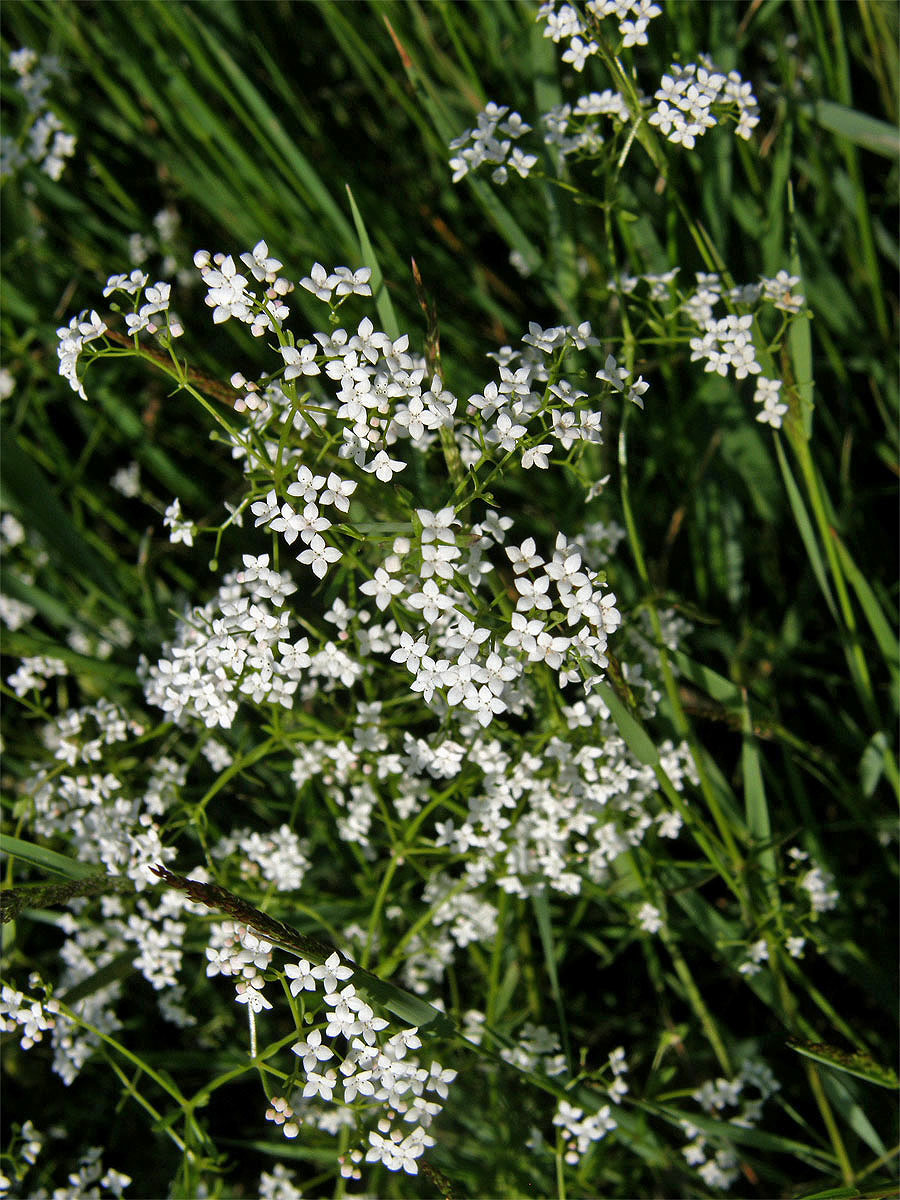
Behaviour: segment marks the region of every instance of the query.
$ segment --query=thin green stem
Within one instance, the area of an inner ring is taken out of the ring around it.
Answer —
[[[664,925],[660,930],[660,936],[669,953],[678,976],[693,1010],[699,1019],[709,1042],[724,1073],[730,1078],[733,1072],[731,1061],[725,1044],[696,984],[687,963],[677,945],[668,932]]]
[[[627,430],[630,408],[625,409],[619,433],[619,445],[620,487],[625,524],[638,574],[648,593],[646,603],[655,635],[664,685],[677,731],[688,742],[700,782],[701,791],[731,860],[733,874],[739,879],[743,868],[743,858],[733,834],[730,823],[723,810],[706,770],[704,758],[682,705],[678,689],[671,666],[656,605],[652,598],[652,587],[631,503],[628,471]],[[742,891],[742,909],[748,903]]]

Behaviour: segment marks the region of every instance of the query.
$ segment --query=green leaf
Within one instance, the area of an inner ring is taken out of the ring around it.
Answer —
[[[854,1076],[881,1087],[897,1090],[898,1084],[898,1077],[894,1069],[877,1062],[867,1053],[862,1051],[844,1051],[825,1043],[804,1042],[797,1039],[789,1039],[787,1045],[798,1053],[817,1062]]]
[[[119,593],[117,583],[111,571],[94,551],[74,524],[39,466],[27,453],[17,438],[0,427],[0,443],[3,447],[3,474],[1,491],[4,507],[13,507],[25,527],[39,532],[60,566],[69,571],[77,578],[86,576],[105,593]]]
[[[670,656],[679,673],[720,704],[738,706],[741,702],[741,696],[739,687],[713,670],[691,659],[680,650],[670,651]]]
[[[822,127],[864,149],[890,159],[900,159],[900,133],[896,125],[881,120],[829,100],[819,99],[812,105],[803,105],[801,109]]]
[[[368,235],[364,222],[349,185],[345,185],[359,241],[363,263],[371,269],[371,286],[377,310],[385,333],[395,341],[400,335],[400,328],[376,255]]]
[[[753,723],[747,702],[742,705],[742,750],[741,759],[747,827],[760,848],[759,863],[763,873],[765,887],[773,903],[777,904],[778,895],[776,881],[777,867],[774,850],[771,844],[772,835],[770,814],[763,780],[758,743],[753,732]]]
[[[80,862],[67,856],[12,836],[0,834],[0,852],[8,854],[41,869],[65,876],[74,880],[82,880],[98,874],[98,865]]]
[[[844,573],[854,590],[887,666],[895,672],[899,669],[898,656],[900,649],[896,632],[891,627],[869,583],[857,566],[837,532],[832,529],[832,536]]]
[[[873,735],[866,747],[860,761],[860,781],[863,793],[868,799],[873,795],[884,772],[885,755],[889,753],[889,749],[886,736],[880,731]]]
[[[109,963],[75,984],[59,997],[70,1007],[85,998],[117,982],[123,981],[136,973],[133,961],[135,957],[134,949],[118,955]]]
[[[800,402],[803,428],[807,439],[811,437],[814,406],[814,378],[812,353],[811,322],[809,316],[797,316],[791,323],[788,333],[788,343],[792,362],[794,381]],[[808,294],[800,255],[796,229],[794,196],[792,186],[789,182],[787,192],[791,226],[791,272],[800,278],[804,294]]]
[[[778,460],[797,528],[804,543],[813,572],[833,616],[837,619],[837,611],[818,542],[802,497],[784,453],[780,439],[776,436],[774,440]]]
[[[544,955],[544,962],[556,1008],[563,1049],[568,1067],[572,1071],[571,1051],[564,1003],[560,987],[556,963],[552,923],[546,890],[533,897],[533,906]]]
[[[610,685],[603,683],[594,683],[594,689],[601,697],[609,710],[618,729],[630,750],[641,763],[655,768],[659,763],[659,755],[652,740],[639,723],[629,712]]]

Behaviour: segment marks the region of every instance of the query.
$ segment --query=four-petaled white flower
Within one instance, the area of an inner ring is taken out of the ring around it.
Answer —
[[[322,1032],[317,1029],[311,1032],[305,1041],[295,1043],[292,1047],[292,1051],[301,1059],[304,1069],[308,1076],[317,1070],[318,1063],[326,1061],[333,1056],[332,1050],[327,1046],[322,1045]]]

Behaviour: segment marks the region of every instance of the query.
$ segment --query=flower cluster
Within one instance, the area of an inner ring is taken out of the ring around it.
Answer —
[[[238,698],[243,694],[258,703],[265,701],[291,707],[302,667],[310,666],[307,638],[289,642],[289,613],[283,605],[296,586],[287,574],[270,570],[266,555],[256,558],[245,556],[246,571],[227,574],[214,601],[188,612],[177,627],[175,640],[158,664],[146,667],[145,691],[148,701],[182,722],[186,714],[201,718],[206,727],[230,727],[237,712]]]
[[[560,1100],[553,1121],[554,1126],[559,1127],[565,1140],[565,1148],[564,1161],[570,1165],[576,1165],[591,1145],[601,1140],[607,1133],[616,1128],[617,1123],[611,1116],[610,1105],[605,1105],[595,1113],[585,1116],[584,1111],[564,1100]]]
[[[106,748],[128,740],[143,733],[143,726],[118,705],[101,697],[95,704],[77,708],[71,708],[54,721],[47,724],[42,731],[42,739],[46,748],[55,758],[71,767],[102,760]]]
[[[217,324],[233,318],[249,326],[254,337],[261,337],[267,332],[274,333],[288,314],[288,310],[282,299],[292,289],[290,282],[278,277],[277,272],[282,264],[276,259],[268,257],[268,246],[261,240],[251,251],[241,255],[241,260],[256,282],[265,284],[265,296],[262,300],[248,285],[248,277],[240,273],[232,255],[217,254],[213,256],[204,250],[195,252],[194,262],[207,288],[206,303],[213,310],[212,319]]]
[[[54,80],[62,75],[62,68],[58,59],[50,55],[40,56],[32,49],[24,47],[9,54],[9,65],[17,77],[15,87],[24,99],[28,118],[25,128],[18,139],[5,135],[0,138],[0,179],[8,178],[30,163],[38,166],[42,172],[55,181],[61,179],[67,160],[74,155],[77,139],[73,134],[65,132],[63,122],[47,103],[46,95]]]
[[[0,990],[0,1028],[5,1032],[22,1031],[20,1043],[23,1049],[28,1049],[42,1040],[43,1033],[54,1028],[56,1024],[56,1015],[59,1011],[59,1004],[52,999],[42,1001],[28,998],[5,983]]]
[[[663,274],[620,277],[609,286],[627,297],[635,295],[640,285],[645,287],[649,301],[686,318],[690,331],[688,337],[692,361],[702,361],[705,372],[727,377],[732,373],[738,381],[751,376],[757,377],[754,401],[761,407],[756,419],[776,430],[790,409],[781,396],[782,382],[764,377],[757,355],[755,336],[759,310],[766,304],[790,317],[802,311],[804,299],[796,290],[800,279],[782,270],[773,278],[762,277],[757,283],[726,287],[717,273],[696,273],[694,290],[681,298],[675,282],[678,269]],[[718,316],[715,311],[721,304],[740,311]]]
[[[693,1099],[700,1105],[707,1116],[722,1120],[725,1128],[729,1125],[743,1129],[754,1129],[760,1124],[765,1103],[781,1088],[767,1064],[746,1060],[737,1077],[731,1080],[720,1078],[714,1081],[708,1081],[693,1093]],[[726,1139],[713,1151],[710,1146],[710,1136],[686,1119],[680,1123],[690,1143],[681,1150],[685,1160],[693,1167],[706,1187],[728,1191],[740,1177],[738,1155],[732,1143]],[[724,1121],[723,1114],[730,1108],[738,1109]],[[747,1095],[748,1088],[758,1093],[752,1096]]]
[[[799,887],[806,893],[813,916],[835,909],[840,898],[840,893],[835,889],[833,876],[822,867],[814,864],[803,871],[798,880]],[[799,869],[809,862],[809,854],[794,846],[788,853],[793,867]]]
[[[67,1172],[68,1187],[54,1187],[53,1200],[100,1200],[101,1196],[121,1197],[132,1181],[131,1177],[113,1168],[105,1169],[102,1160],[103,1148],[95,1146],[89,1148],[79,1156],[77,1169]],[[29,1166],[35,1164],[47,1140],[47,1136],[38,1131],[30,1120],[24,1123],[12,1152],[3,1157],[21,1160],[16,1165],[16,1180],[21,1183]],[[8,1196],[12,1181],[5,1175],[0,1172],[0,1194]],[[46,1197],[49,1193],[42,1187],[28,1192],[32,1197]],[[65,1132],[56,1127],[51,1132],[51,1136],[60,1137]]]
[[[559,158],[595,156],[605,141],[596,117],[611,118],[620,129],[649,113],[646,119],[671,142],[691,150],[702,135],[724,118],[734,119],[736,135],[747,141],[759,122],[759,109],[751,87],[736,71],[720,72],[707,56],[701,55],[698,63],[673,64],[660,81],[652,101],[638,91],[630,105],[622,93],[611,88],[581,96],[575,102],[558,105],[541,116],[544,145],[555,150]],[[646,45],[649,21],[663,11],[650,0],[587,0],[584,19],[573,5],[565,3],[557,10],[554,0],[549,0],[539,9],[538,19],[547,22],[543,35],[557,42],[569,40],[561,59],[580,73],[601,47],[591,34],[605,16],[616,15],[624,47]],[[452,179],[456,183],[485,163],[495,166],[490,178],[499,186],[508,182],[510,169],[526,179],[539,159],[511,144],[532,130],[517,111],[510,114],[508,107],[491,102],[476,118],[476,125],[450,142]]]
[[[126,874],[140,891],[147,885],[146,868],[156,862],[170,859],[174,852],[162,845],[159,819],[175,801],[187,775],[184,764],[162,755],[140,781],[123,770],[72,774],[60,771],[59,761],[48,767],[40,764],[27,784],[32,800],[32,821],[35,832],[48,840],[64,834],[75,841],[82,861],[104,866],[112,875]],[[74,766],[100,759],[114,743],[129,740],[140,727],[120,715],[114,706],[99,702],[97,706],[65,713],[45,729],[44,741],[56,758]],[[103,730],[97,737],[87,737],[94,722]]]
[[[491,177],[496,184],[504,184],[508,178],[508,167],[512,167],[522,178],[526,178],[538,161],[536,155],[526,155],[517,148],[512,148],[512,142],[530,131],[532,127],[525,123],[517,112],[510,113],[508,107],[491,103],[477,117],[475,126],[450,142],[450,150],[461,152],[450,160],[454,184],[484,163],[496,164]],[[498,131],[506,137],[497,138]]]
[[[697,139],[718,123],[713,106],[726,113],[736,112],[736,136],[748,141],[759,122],[759,109],[750,84],[744,81],[737,71],[730,71],[727,75],[716,69],[707,56],[700,56],[700,64],[674,65],[662,78],[654,97],[659,103],[648,119],[649,124],[658,127],[670,142],[692,149]]]
[[[620,93],[608,88],[601,92],[593,92],[579,97],[573,104],[566,102],[549,110],[541,116],[544,144],[553,150],[562,159],[569,157],[586,157],[596,154],[605,141],[600,122],[594,118],[610,118],[614,123],[613,128],[625,126],[631,118],[626,102]]]
[[[589,323],[544,328],[532,322],[518,349],[505,345],[493,357],[497,376],[461,402],[411,349],[408,337],[388,337],[365,316],[352,330],[337,326],[336,307],[369,288],[364,273],[316,264],[301,285],[331,307],[330,329],[297,341],[287,326],[289,284],[263,241],[243,256],[197,254],[214,322],[233,318],[277,342],[277,367],[255,384],[235,376],[241,392],[225,436],[246,477],[246,493],[229,512],[227,526],[250,514],[270,553],[246,553],[208,601],[186,610],[156,663],[143,663],[144,697],[179,727],[202,734],[240,728],[241,708],[266,708],[291,739],[290,779],[305,804],[322,797],[338,835],[364,862],[378,859],[384,824],[422,815],[420,904],[429,915],[406,940],[401,978],[417,994],[430,992],[466,948],[494,940],[499,928],[499,896],[576,896],[611,879],[618,860],[650,838],[679,838],[687,796],[674,807],[661,793],[659,769],[675,794],[699,782],[687,743],[662,742],[657,769],[635,758],[602,697],[610,637],[622,637],[618,669],[636,715],[652,719],[660,702],[659,651],[638,623],[627,635],[604,569],[625,532],[617,525],[588,524],[578,538],[559,532],[550,548],[514,535],[512,519],[468,501],[406,508],[407,521],[381,536],[366,535],[381,507],[381,490],[417,456],[443,455],[460,494],[515,460],[525,470],[548,471],[556,458],[572,466],[602,441],[601,398],[643,407],[648,382],[599,346]],[[385,1023],[358,994],[338,958],[320,967],[288,966],[292,995],[325,1005],[318,1024],[294,1048],[303,1068],[301,1095],[271,1097],[267,1117],[292,1138],[303,1124],[331,1132],[365,1120],[368,1142],[344,1156],[344,1174],[357,1178],[363,1160],[414,1173],[451,1073],[426,1069],[410,1056],[415,1032],[382,1040]],[[157,829],[169,802],[165,785],[149,800],[124,801],[115,776],[44,773],[34,778],[36,829],[49,836],[66,821],[143,887],[148,863],[172,858]],[[616,281],[624,300],[646,287],[649,300],[703,333],[691,346],[711,371],[760,376],[748,314],[716,316],[717,304],[795,303],[790,276],[735,290],[706,275],[683,301],[672,273]],[[127,952],[156,991],[166,1018],[185,1023],[178,982],[185,925],[176,906],[152,914],[140,905],[127,919],[110,912],[114,949]],[[275,831],[234,828],[210,847],[215,859],[277,891],[297,890],[314,868],[305,845],[287,823]],[[264,992],[274,947],[244,928],[228,922],[212,927],[206,974],[234,977],[236,1002],[247,1009],[255,1054],[255,1019],[273,1006]],[[108,281],[133,301],[133,335],[152,334],[171,297],[139,271]],[[617,1124],[606,1107],[594,1115],[561,1105],[556,1116],[571,1164]],[[507,1058],[514,1067],[553,1076],[565,1068],[559,1045],[549,1030],[527,1026]],[[277,569],[286,548],[300,568],[322,581],[336,563],[358,579],[332,598],[327,611],[296,601],[295,569]],[[650,886],[627,899],[628,916],[650,936],[664,927],[660,894]],[[68,763],[91,760],[84,726],[56,731],[47,744]],[[61,1073],[72,1078],[93,1044],[71,1026],[58,1049]],[[187,545],[203,532],[185,520],[175,499],[164,522]],[[77,324],[67,362],[73,388],[77,356],[98,354]],[[203,752],[217,770],[232,762],[231,746],[209,740]],[[685,623],[661,613],[664,644],[678,646]],[[617,1058],[608,1098],[616,1104],[627,1089]],[[408,928],[408,912],[392,904],[384,921]],[[101,1002],[92,1020],[114,1028],[115,1013]],[[616,105],[596,96],[592,111],[616,114]],[[582,389],[591,355],[603,362]],[[432,798],[445,788],[453,803],[436,807]],[[555,733],[544,727],[549,703]]]
[[[60,659],[46,656],[34,656],[21,659],[18,669],[8,676],[6,682],[18,697],[22,697],[31,691],[39,691],[44,689],[48,680],[55,677],[65,676],[67,672],[66,664]]]
[[[762,406],[756,419],[761,423],[770,425],[774,429],[780,428],[784,417],[789,411],[788,405],[781,402],[780,395],[783,381],[777,380],[771,380],[761,375],[757,378],[754,402]]]
[[[447,1100],[448,1088],[458,1073],[433,1061],[427,1069],[410,1052],[423,1046],[415,1028],[404,1029],[381,1041],[379,1035],[389,1027],[347,981],[352,973],[334,954],[323,966],[312,967],[305,960],[286,966],[292,996],[303,995],[305,1007],[321,985],[326,1013],[324,1037],[343,1039],[343,1050],[335,1041],[323,1042],[323,1029],[317,1026],[291,1048],[300,1061],[305,1079],[302,1100],[319,1098],[354,1109],[354,1121],[377,1126],[368,1130],[367,1162],[381,1162],[390,1170],[417,1174],[417,1160],[434,1141],[427,1130],[444,1106],[436,1100]],[[350,1153],[341,1172],[346,1176],[359,1178],[358,1163],[362,1161],[361,1149]],[[395,1124],[400,1117],[407,1130]],[[323,1066],[334,1060],[335,1066]]]
[[[611,1105],[603,1105],[596,1112],[586,1115],[583,1109],[564,1099],[560,1099],[552,1122],[560,1131],[564,1144],[563,1160],[570,1165],[575,1166],[592,1145],[603,1139],[606,1134],[617,1128],[617,1123],[611,1114]],[[623,1046],[619,1047],[609,1054],[608,1064],[613,1078],[608,1090],[609,1099],[618,1106],[630,1089],[623,1078],[629,1069]]]
[[[409,1053],[423,1046],[415,1028],[406,1028],[382,1039],[389,1023],[377,1014],[351,984],[352,971],[336,952],[317,966],[304,959],[285,965],[291,997],[299,997],[308,1022],[317,1001],[324,1007],[324,1019],[291,1047],[303,1076],[299,1098],[273,1097],[267,1115],[290,1140],[298,1135],[301,1123],[333,1130],[349,1124],[369,1140],[364,1161],[381,1162],[390,1170],[417,1174],[417,1160],[435,1140],[427,1131],[441,1110],[456,1072],[433,1061],[426,1069]],[[271,945],[233,922],[214,924],[207,953],[207,974],[239,976],[236,999],[256,1013],[273,1007],[263,992],[264,974],[271,962]],[[344,1157],[342,1168],[344,1176],[359,1179],[364,1150],[357,1148]],[[315,1108],[316,1099],[333,1106],[326,1114]]]
[[[303,406],[298,433],[314,436],[333,423],[341,438],[338,454],[383,483],[407,465],[387,450],[402,440],[418,453],[428,453],[439,434],[451,436],[463,466],[475,471],[517,453],[524,468],[548,469],[556,446],[566,456],[602,440],[597,399],[562,376],[565,356],[597,347],[589,324],[543,329],[532,322],[520,351],[505,347],[497,356],[500,379],[467,399],[464,419],[457,415],[458,401],[435,376],[427,386],[421,361],[409,353],[407,337],[391,340],[364,317],[354,335],[337,328],[299,347],[286,333],[281,295],[288,290],[262,241],[240,260],[269,286],[262,297],[234,270],[234,260],[217,255],[218,271],[198,255],[215,321],[235,316],[259,331],[278,328],[284,385],[249,386],[236,407],[249,416],[249,430],[231,432],[235,456],[246,458],[248,472],[280,477],[248,503],[256,524],[303,548],[296,560],[321,579],[343,553],[327,539],[333,526],[323,508],[347,514],[360,481],[313,471],[288,433],[298,425],[293,389],[298,378],[312,378],[319,389],[316,405]],[[496,590],[488,553],[503,545],[507,525],[490,519],[462,531],[453,513],[418,509],[419,536],[400,537],[361,588],[380,612],[402,602],[425,623],[416,636],[389,621],[375,640],[373,627],[367,631],[369,649],[381,647],[414,675],[410,686],[432,706],[436,692],[447,706],[463,706],[483,727],[508,708],[530,663],[551,666],[564,685],[604,670],[606,639],[621,620],[598,575],[583,568],[579,552],[560,534],[553,560],[546,564],[533,546],[508,553],[516,574],[517,603],[507,623],[483,625],[471,605],[471,589]],[[269,571],[267,556],[245,557],[245,571],[228,577],[214,602],[191,613],[163,661],[148,670],[147,697],[179,720],[184,712],[203,713],[206,725],[229,727],[237,712],[237,695],[290,707],[303,670],[350,685],[360,672],[331,642],[311,653],[308,638],[291,643],[285,599],[297,588],[288,576]],[[113,276],[106,287],[132,296],[136,332],[152,328],[152,316],[168,309],[169,291],[158,284],[146,304],[146,275]],[[609,356],[596,374],[606,395],[619,394],[640,406],[648,385]],[[94,318],[63,331],[60,354],[71,385],[81,391],[75,365],[89,337],[100,336],[103,324]],[[182,517],[177,497],[164,516],[173,538],[191,545],[198,529]],[[319,282],[319,290],[363,288],[358,273],[339,268]],[[332,397],[315,377],[324,375],[337,387]]]
[[[618,21],[618,30],[621,35],[621,48],[648,45],[647,31],[650,21],[662,13],[662,9],[652,0],[585,0],[583,17],[574,5],[565,0],[557,9],[556,0],[545,0],[538,12],[538,19],[547,22],[543,35],[557,43],[567,39],[569,44],[561,59],[579,72],[583,70],[587,59],[597,54],[600,46],[592,38],[592,32],[605,18],[612,17]]]
[[[60,362],[59,374],[69,381],[70,387],[84,400],[88,399],[77,373],[78,360],[85,346],[103,336],[107,332],[107,327],[95,310],[87,316],[83,313],[71,319],[68,326],[56,330],[59,339],[57,354]]]
[[[311,864],[306,852],[308,847],[286,824],[274,831],[263,833],[247,828],[235,829],[216,843],[213,852],[216,861],[233,861],[242,874],[248,878],[259,877],[280,892],[298,891]]]

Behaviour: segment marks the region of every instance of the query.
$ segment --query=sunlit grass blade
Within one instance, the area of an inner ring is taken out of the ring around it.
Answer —
[[[377,310],[385,332],[395,341],[400,335],[400,326],[388,291],[384,284],[384,278],[376,255],[368,235],[365,223],[348,184],[346,190],[354,223],[359,241],[363,264],[371,269],[371,286]]]
[[[776,454],[797,528],[803,542],[813,572],[830,612],[837,620],[837,610],[820,548],[812,524],[802,497],[784,453],[780,439],[776,439],[775,444]]]
[[[874,1060],[871,1055],[859,1051],[848,1052],[824,1043],[803,1042],[793,1039],[786,1043],[798,1053],[803,1056],[881,1087],[892,1089],[898,1088],[898,1076],[894,1069]]]
[[[900,649],[897,634],[891,627],[873,589],[855,563],[843,541],[835,530],[832,535],[840,558],[842,567],[848,581],[855,591],[860,605],[886,664],[895,675],[900,669]]]
[[[659,762],[659,754],[653,741],[620,699],[611,686],[603,682],[597,682],[594,686],[609,710],[620,732],[637,760],[647,766],[656,767]]]
[[[74,880],[83,880],[96,876],[98,869],[96,864],[88,864],[23,839],[0,833],[0,851],[40,869],[65,876]]]
[[[826,99],[818,99],[808,110],[818,124],[824,129],[841,136],[860,148],[893,160],[900,159],[900,135],[896,126],[853,109]]]

